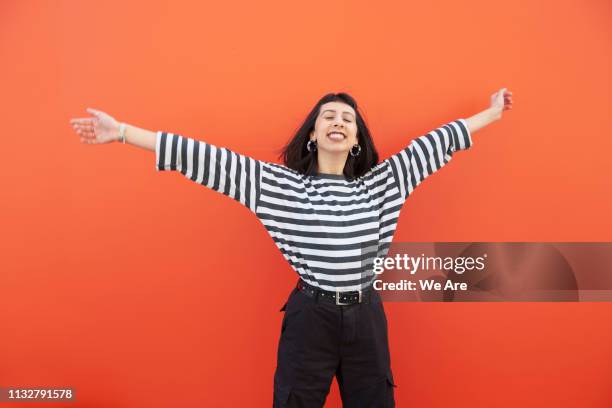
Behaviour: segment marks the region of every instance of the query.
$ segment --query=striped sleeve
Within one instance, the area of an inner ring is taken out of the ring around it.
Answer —
[[[466,120],[458,119],[433,130],[427,134],[419,137],[411,142],[407,148],[390,157],[386,160],[390,166],[403,199],[406,199],[423,180],[441,168],[450,161],[455,151],[467,149],[472,146],[472,141]]]
[[[180,172],[187,178],[232,198],[245,206],[255,213],[260,189],[261,162],[246,156],[238,154],[228,149],[176,134],[158,131],[156,137],[156,171],[162,171],[175,170]]]

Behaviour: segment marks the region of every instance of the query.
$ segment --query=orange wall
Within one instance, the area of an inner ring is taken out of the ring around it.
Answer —
[[[174,174],[155,172],[153,153],[122,145],[81,145],[67,122],[91,106],[137,126],[181,133],[270,162],[319,97],[330,91],[349,91],[361,105],[383,159],[407,145],[410,140],[452,119],[469,117],[488,106],[490,94],[505,86],[514,93],[514,108],[502,120],[474,134],[474,148],[456,155],[451,164],[422,184],[404,206],[395,241],[612,241],[610,176],[612,143],[610,71],[611,3],[605,0],[492,2],[487,0],[409,2],[319,1],[212,2],[118,1],[3,1],[0,5],[0,75],[3,159],[1,215],[0,352],[0,386],[73,386],[82,407],[270,406],[282,307],[296,278],[257,219],[240,204]],[[469,304],[387,303],[398,407],[601,407],[612,406],[612,306],[608,303],[489,303]],[[339,407],[339,395],[334,384],[326,406]]]

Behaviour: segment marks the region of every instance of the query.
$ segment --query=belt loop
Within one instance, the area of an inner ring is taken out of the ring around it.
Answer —
[[[314,290],[315,294],[314,292],[314,302],[317,303],[318,303],[318,299],[321,292],[316,288]]]

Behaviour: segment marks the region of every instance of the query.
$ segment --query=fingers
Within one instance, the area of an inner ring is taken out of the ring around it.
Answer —
[[[95,136],[81,135],[80,138],[79,137],[81,143],[88,144],[94,144],[98,143],[97,138],[96,140]]]
[[[492,106],[495,106],[503,111],[507,110],[512,109],[513,102],[512,97],[513,93],[506,88],[501,88],[500,90],[494,93],[491,97],[491,102]]]
[[[77,133],[81,139],[92,140],[92,139],[95,140],[96,139],[96,135],[92,132],[87,132],[77,131]]]
[[[72,126],[75,130],[79,129],[83,130],[84,129],[89,130],[93,130],[95,127],[95,122],[94,124],[86,123],[72,123]]]
[[[503,88],[499,91],[503,96],[504,105],[503,109],[506,110],[512,109],[513,100],[512,99],[512,92],[507,90],[507,88]]]
[[[80,137],[80,142],[84,144],[91,144],[94,142],[91,142],[96,140],[94,139],[84,137]]]
[[[98,123],[100,116],[101,112],[90,108],[86,108],[87,112],[95,116],[94,117],[80,118],[74,118],[69,121],[74,131],[78,134],[80,138],[80,142],[86,144],[96,144],[98,143],[95,132],[95,127]]]
[[[497,95],[495,96],[503,95],[504,97],[508,96],[511,96],[513,94],[512,92],[507,90],[507,88],[501,88],[498,92],[493,95]]]
[[[97,143],[94,128],[94,126],[89,124],[92,122],[87,121],[71,120],[72,125],[73,129],[80,137],[81,143],[89,144],[93,144]]]
[[[71,119],[70,122],[72,124],[94,124],[95,120],[95,118],[74,118],[76,119]]]
[[[94,134],[94,125],[86,122],[84,123],[72,123],[73,130],[78,133],[81,134]]]

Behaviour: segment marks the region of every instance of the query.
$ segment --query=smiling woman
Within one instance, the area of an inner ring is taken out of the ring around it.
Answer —
[[[378,163],[378,154],[376,150],[368,128],[358,108],[356,101],[349,95],[345,93],[331,93],[322,97],[307,116],[304,122],[293,137],[286,145],[281,156],[288,167],[306,175],[326,174],[343,175],[348,178],[355,178],[364,174]],[[335,133],[343,136],[334,136]]]
[[[374,288],[373,258],[386,256],[394,234],[401,208],[414,189],[428,177],[446,165],[457,151],[468,149],[472,144],[471,133],[499,118],[506,105],[503,93],[494,95],[491,108],[468,119],[457,119],[415,139],[404,149],[380,163],[369,131],[353,98],[344,93],[328,94],[319,100],[283,151],[284,165],[257,160],[222,147],[169,132],[154,132],[120,123],[104,112],[89,110],[93,117],[70,121],[84,143],[95,144],[120,141],[155,151],[157,171],[178,171],[187,179],[226,195],[241,203],[256,215],[299,278],[285,305],[274,382],[274,406],[303,407],[323,407],[332,381],[336,375],[344,407],[393,407],[395,383],[391,369],[386,315],[378,292]]]
[[[347,159],[348,153],[351,152],[350,156],[354,158],[361,152],[361,147],[358,142],[354,110],[349,106],[344,105],[342,102],[329,102],[322,105],[320,109],[321,113],[317,118],[314,129],[310,135],[309,142],[315,143],[319,151],[317,157],[317,173],[338,174],[343,174]],[[351,110],[341,111],[346,108]]]

